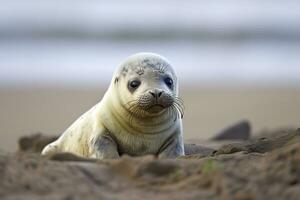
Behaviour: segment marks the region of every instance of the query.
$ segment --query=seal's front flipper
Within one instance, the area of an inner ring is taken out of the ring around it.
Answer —
[[[120,156],[118,152],[118,148],[117,144],[112,138],[112,137],[106,134],[100,136],[94,140],[92,140],[92,150],[93,152],[91,157],[93,158],[102,159],[116,159],[120,157]]]
[[[58,142],[58,140],[55,141],[49,144],[43,149],[41,154],[44,155],[52,155],[57,153],[60,152],[60,146]]]
[[[166,142],[161,148],[159,151],[158,159],[159,158],[177,158],[177,157],[185,155],[184,147],[183,142],[181,135],[176,136],[178,137],[172,138],[171,138],[168,140]]]

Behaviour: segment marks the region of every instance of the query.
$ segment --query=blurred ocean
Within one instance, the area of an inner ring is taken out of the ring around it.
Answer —
[[[294,0],[281,1],[277,0],[226,0],[222,1],[212,0],[177,1],[171,0],[158,1],[121,0],[101,1],[65,0],[56,1],[50,0],[41,1],[37,0],[1,0],[0,15],[0,86],[48,85],[61,86],[84,86],[107,85],[116,66],[125,58],[134,53],[143,51],[159,53],[168,58],[175,68],[183,84],[196,86],[207,85],[249,85],[259,86],[263,85],[272,86],[300,86],[300,1]]]

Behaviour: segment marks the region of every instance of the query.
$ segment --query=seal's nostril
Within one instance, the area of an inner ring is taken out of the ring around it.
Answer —
[[[163,92],[164,91],[162,91],[158,93],[158,97],[162,97],[161,96]]]
[[[156,95],[155,93],[150,91],[149,93],[150,93],[155,99]]]
[[[161,97],[163,93],[163,91],[157,90],[153,91],[149,91],[149,92],[153,97],[157,99]]]

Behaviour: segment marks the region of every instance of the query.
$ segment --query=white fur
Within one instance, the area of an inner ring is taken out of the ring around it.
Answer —
[[[102,100],[92,108],[80,117],[62,134],[58,140],[50,144],[43,149],[42,154],[45,155],[61,152],[70,152],[83,157],[95,157],[102,158],[101,154],[97,154],[97,150],[93,144],[97,139],[105,134],[109,134],[114,140],[122,151],[127,154],[134,156],[149,154],[157,154],[162,145],[170,138],[177,137],[182,148],[180,155],[184,154],[182,134],[182,122],[179,117],[176,121],[166,112],[156,116],[149,116],[144,119],[134,119],[129,124],[128,112],[124,106],[127,102],[140,93],[132,94],[127,90],[127,79],[130,75],[124,80],[121,76],[123,66],[132,65],[138,65],[141,60],[146,58],[154,62],[164,62],[169,63],[166,59],[156,54],[150,53],[140,53],[129,57],[121,64],[114,74],[110,85]],[[167,90],[165,87],[154,81],[149,80],[140,88],[141,92],[150,87],[162,87]],[[166,72],[174,78],[175,86],[173,93],[178,96],[178,88],[177,79],[175,73],[170,66]],[[119,83],[115,83],[116,78],[120,78]]]

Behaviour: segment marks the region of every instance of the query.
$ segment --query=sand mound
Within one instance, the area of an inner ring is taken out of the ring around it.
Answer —
[[[21,146],[20,152],[13,154],[0,153],[0,199],[47,199],[52,200],[61,199],[65,200],[80,199],[169,199],[242,199],[246,200],[257,199],[299,199],[300,193],[300,130],[284,132],[284,131],[264,135],[242,142],[230,142],[215,149],[202,146],[198,144],[186,144],[190,149],[190,155],[174,160],[159,160],[151,156],[135,158],[124,156],[118,160],[109,160],[101,161],[89,159],[81,159],[68,154],[57,155],[50,158],[45,158],[34,152],[40,151],[42,145],[35,143],[35,148],[27,148],[25,153]],[[47,137],[41,135],[34,137],[46,144]]]

